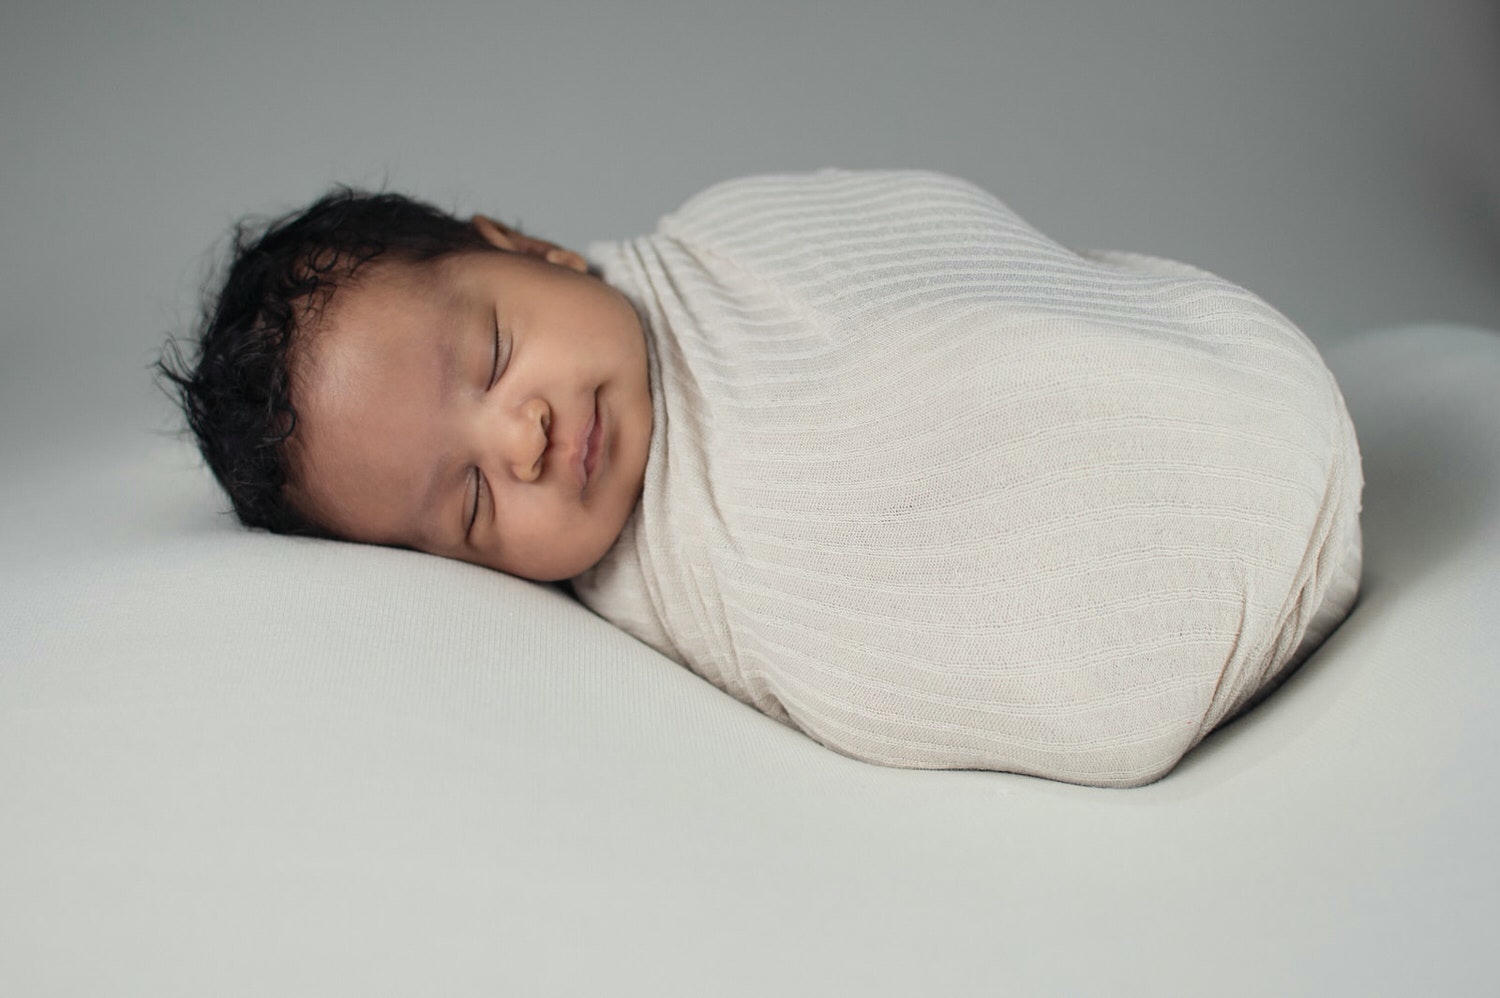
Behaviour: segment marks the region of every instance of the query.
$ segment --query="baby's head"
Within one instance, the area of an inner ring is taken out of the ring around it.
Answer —
[[[467,222],[405,196],[338,187],[303,210],[276,219],[259,232],[239,222],[226,278],[206,299],[190,367],[169,340],[176,369],[164,355],[156,367],[172,384],[200,450],[243,524],[276,532],[409,548],[475,563],[538,582],[570,579],[596,564],[614,543],[640,497],[653,421],[644,332],[631,301],[600,278],[578,254],[479,215]]]

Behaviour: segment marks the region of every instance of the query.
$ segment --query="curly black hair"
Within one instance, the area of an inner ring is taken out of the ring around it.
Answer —
[[[170,337],[153,369],[165,380],[157,382],[180,407],[208,467],[226,493],[241,524],[282,534],[341,539],[296,508],[285,494],[290,467],[286,444],[298,422],[290,396],[288,354],[310,320],[361,267],[380,257],[418,263],[462,251],[495,249],[474,227],[431,205],[396,193],[367,192],[347,185],[337,185],[310,205],[261,225],[247,218],[235,223],[229,267],[220,287],[206,291],[194,337],[197,355],[190,366]]]

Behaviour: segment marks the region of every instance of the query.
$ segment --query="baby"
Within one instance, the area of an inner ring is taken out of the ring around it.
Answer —
[[[244,524],[270,530],[410,548],[486,566],[527,579],[552,582],[578,575],[599,561],[615,540],[641,494],[652,419],[643,329],[631,302],[597,276],[579,254],[477,214],[468,224],[401,194],[367,194],[344,187],[275,222],[252,242],[237,230],[236,256],[199,337],[202,350],[194,372],[161,369],[175,383],[204,456]]]
[[[1135,253],[1072,249],[1051,240],[978,185],[933,170],[826,170],[725,180],[690,197],[647,235],[567,250],[479,215],[466,224],[408,198],[337,191],[250,242],[241,229],[237,257],[204,326],[197,369],[173,375],[204,454],[244,522],[281,531],[409,547],[565,586],[589,609],[758,711],[849,757],[888,766],[1003,770],[1093,786],[1137,786],[1161,777],[1210,732],[1257,703],[1293,671],[1352,609],[1360,580],[1362,475],[1356,436],[1337,385],[1309,338],[1249,290],[1187,264]]]

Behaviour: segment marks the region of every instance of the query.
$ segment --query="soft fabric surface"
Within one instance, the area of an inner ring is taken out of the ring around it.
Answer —
[[[70,996],[493,995],[1024,995],[1483,995],[1500,975],[1492,930],[1500,921],[1500,669],[1500,406],[1500,332],[1438,325],[1369,331],[1324,350],[1358,428],[1366,475],[1364,583],[1357,608],[1327,641],[1261,706],[1213,733],[1162,781],[1122,792],[1003,773],[896,769],[853,762],[747,707],[549,587],[409,551],[270,536],[239,529],[190,443],[104,436],[95,450],[12,464],[0,490],[0,995]]]
[[[1310,340],[1270,305],[1245,289],[1191,266],[1130,253],[1070,250],[1047,238],[975,184],[929,170],[823,171],[728,180],[693,197],[644,238],[590,244],[586,256],[634,302],[646,325],[655,421],[642,500],[609,554],[571,586],[589,608],[736,698],[842,754],[890,767],[1003,770],[1085,785],[1131,787],[1158,780],[1211,731],[1264,696],[1332,630],[1355,602],[1361,567],[1359,446],[1338,385]]]

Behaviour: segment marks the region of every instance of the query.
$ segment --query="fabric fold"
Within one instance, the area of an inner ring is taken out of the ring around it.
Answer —
[[[1261,298],[1204,270],[1146,254],[1069,249],[1044,236],[981,187],[932,170],[827,170],[739,177],[697,193],[643,238],[590,243],[585,256],[638,310],[646,334],[655,420],[641,501],[605,559],[569,584],[584,605],[724,691],[839,753],[885,766],[1000,770],[1095,786],[1137,786],[1160,778],[1205,736],[1285,678],[1348,612],[1359,589],[1361,472],[1356,436],[1337,385],[1309,338]]]

